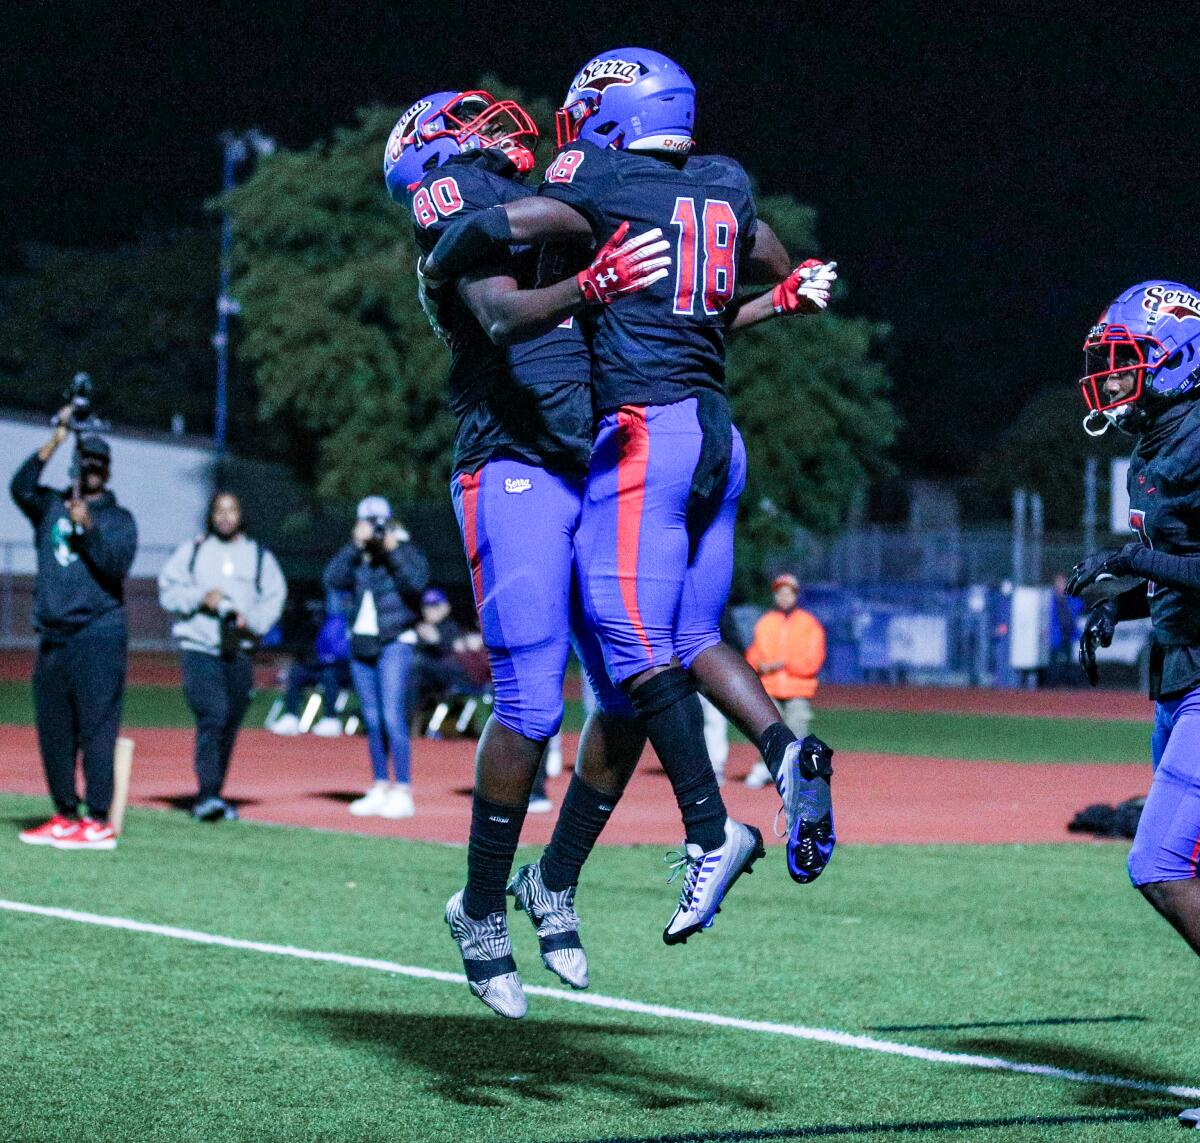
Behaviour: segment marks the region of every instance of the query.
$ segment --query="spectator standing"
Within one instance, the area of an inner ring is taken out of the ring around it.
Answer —
[[[812,713],[810,702],[817,690],[817,676],[824,662],[826,650],[825,630],[816,617],[798,607],[799,585],[795,575],[785,574],[776,577],[772,584],[775,608],[766,612],[757,622],[752,643],[745,653],[746,659],[761,677],[764,688],[779,709],[783,721],[799,740],[807,736]],[[772,780],[766,764],[758,762],[746,779],[746,786],[760,788]]]
[[[136,523],[107,487],[111,470],[111,451],[107,442],[97,435],[82,435],[78,442],[76,488],[64,491],[39,484],[43,468],[67,437],[71,406],[59,411],[51,439],[21,465],[11,481],[11,497],[34,527],[37,550],[34,619],[39,641],[32,682],[39,747],[55,813],[45,824],[20,834],[20,841],[66,849],[115,849],[117,838],[107,819],[113,794],[113,758],[120,724],[127,663],[127,634],[123,588],[137,549]],[[87,814],[81,818],[76,781],[77,759],[82,756]]]
[[[246,536],[239,499],[231,492],[217,491],[210,503],[205,533],[178,546],[157,578],[161,606],[175,617],[172,631],[181,648],[184,694],[197,722],[194,762],[199,790],[191,811],[198,821],[235,820],[238,812],[222,795],[238,731],[248,708],[253,685],[253,652],[258,641],[280,620],[288,587],[277,560],[261,543]]]
[[[344,592],[352,597],[348,613],[351,635],[351,674],[366,728],[374,781],[368,792],[350,804],[350,814],[398,819],[414,816],[415,808],[412,796],[409,731],[409,680],[417,637],[415,630],[429,568],[424,553],[412,543],[406,529],[394,519],[388,502],[382,496],[368,496],[359,503],[351,539],[330,561],[323,576],[326,592]]]

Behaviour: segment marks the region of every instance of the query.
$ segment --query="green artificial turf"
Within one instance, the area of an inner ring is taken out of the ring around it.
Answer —
[[[812,729],[839,749],[979,760],[1058,763],[1141,763],[1148,759],[1150,725],[1131,721],[1074,720],[1034,717],[830,709],[818,707]],[[195,724],[179,687],[137,685],[127,688],[124,724],[129,727],[190,727]],[[31,690],[25,683],[0,683],[0,724],[30,725],[33,717]],[[262,726],[275,692],[259,692],[247,716],[246,726]],[[578,731],[584,719],[581,703],[568,701],[563,728]]]
[[[0,911],[0,1139],[413,1141],[738,1140],[822,1137],[999,1140],[1139,1140],[1175,1138],[1178,1098],[949,1065],[782,1037],[591,1008],[536,995],[524,1022],[503,1022],[456,984],[216,947]],[[587,867],[578,900],[596,993],[758,1020],[831,1028],[920,1046],[1169,1083],[1200,1085],[1195,958],[1127,885],[1119,844],[1025,847],[843,847],[820,882],[801,889],[787,880],[779,849],[736,886],[714,928],[680,948],[666,948],[658,935],[674,902],[657,848],[603,848]],[[3,795],[0,799],[0,897],[455,972],[460,968],[440,912],[465,873],[462,848],[247,824],[196,825],[182,815],[133,810],[117,853],[67,853],[18,845],[14,831],[41,811],[42,800]],[[514,914],[514,945],[527,983],[557,984],[538,964],[534,936],[522,914]]]

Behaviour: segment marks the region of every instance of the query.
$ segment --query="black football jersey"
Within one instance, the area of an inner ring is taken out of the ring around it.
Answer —
[[[1144,544],[1165,554],[1200,557],[1200,401],[1166,411],[1141,438],[1131,457],[1128,479],[1131,528]],[[1147,587],[1155,643],[1162,649],[1162,677],[1157,689],[1162,696],[1178,693],[1200,684],[1200,592],[1180,590],[1151,582]]]
[[[631,237],[658,226],[672,245],[672,273],[648,289],[589,313],[587,319],[593,355],[593,380],[597,410],[604,413],[625,405],[670,404],[704,389],[724,392],[726,308],[737,292],[741,268],[753,242],[758,221],[748,176],[737,162],[721,156],[664,157],[643,152],[603,149],[582,141],[564,147],[550,167],[539,193],[571,205],[588,219],[598,244],[607,240],[622,221],[629,220]]]
[[[585,472],[592,439],[593,416],[589,355],[581,330],[573,319],[537,338],[506,347],[494,345],[450,282],[430,293],[438,321],[452,354],[449,381],[449,402],[458,420],[454,454],[454,470],[472,472],[494,456],[509,456],[575,475]],[[426,175],[413,196],[411,209],[418,246],[427,255],[450,223],[471,213],[537,193],[514,178],[512,164],[498,150],[475,151],[455,157]],[[537,286],[538,249],[514,245],[481,271],[512,276],[523,289]]]

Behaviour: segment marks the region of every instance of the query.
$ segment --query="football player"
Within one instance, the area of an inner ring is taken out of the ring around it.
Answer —
[[[719,620],[732,577],[734,520],[745,477],[745,449],[731,422],[723,385],[725,331],[779,313],[818,313],[827,303],[835,266],[809,263],[792,272],[785,249],[756,214],[748,177],[732,159],[692,154],[695,88],[683,69],[660,53],[630,47],[602,53],[581,69],[559,113],[560,148],[538,196],[480,213],[451,227],[426,262],[430,276],[453,275],[481,261],[500,243],[611,239],[623,220],[664,231],[675,239],[675,272],[622,305],[588,317],[599,424],[576,549],[587,619],[600,635],[609,675],[628,693],[670,778],[685,823],[684,884],[678,907],[663,933],[667,943],[678,943],[711,924],[724,894],[763,851],[758,831],[728,818],[707,756],[696,683],[758,743],[782,796],[788,820],[788,868],[797,881],[813,880],[827,864],[834,842],[829,786],[831,751],[815,737],[798,744],[748,665],[719,639]],[[771,292],[742,305],[734,299],[746,276],[778,283]]]
[[[1120,549],[1096,552],[1077,565],[1066,589],[1091,603],[1080,642],[1080,661],[1091,685],[1097,684],[1096,647],[1111,644],[1118,621],[1149,616],[1152,622],[1150,697],[1156,701],[1151,747],[1153,778],[1127,862],[1132,884],[1200,955],[1200,740],[1200,400],[1200,292],[1174,281],[1147,281],[1125,290],[1102,314],[1085,341],[1085,373],[1079,382],[1088,411],[1083,428],[1092,436],[1100,435],[1113,425],[1135,439],[1128,475],[1130,525],[1137,538]],[[1178,1116],[1186,1126],[1200,1126],[1200,1108],[1189,1108]]]
[[[1200,954],[1200,881],[1196,880],[1200,850],[1200,400],[1200,292],[1175,282],[1147,281],[1125,290],[1104,312],[1085,340],[1085,374],[1079,382],[1089,411],[1083,427],[1094,436],[1114,425],[1134,438],[1128,477],[1130,526],[1137,538],[1121,548],[1093,553],[1077,565],[1066,590],[1091,602],[1080,644],[1080,661],[1092,685],[1097,684],[1096,647],[1110,645],[1118,621],[1149,616],[1153,625],[1150,692],[1156,702],[1152,749],[1153,779],[1128,860],[1131,882]]]
[[[574,536],[578,524],[592,429],[590,358],[573,314],[644,288],[666,272],[665,245],[653,233],[603,247],[587,269],[551,288],[535,291],[537,251],[524,246],[495,251],[489,264],[426,292],[423,303],[453,353],[449,379],[451,405],[458,418],[451,488],[495,685],[495,707],[478,745],[466,887],[449,900],[445,917],[460,948],[471,991],[502,1016],[519,1018],[528,1008],[510,945],[505,916],[505,890],[538,763],[548,739],[558,730],[563,714],[563,677],[568,656]],[[411,211],[418,246],[429,252],[449,220],[534,194],[521,181],[532,165],[538,130],[522,107],[480,91],[437,93],[415,103],[399,120],[386,147],[384,175],[391,196]],[[602,711],[584,730],[577,776],[567,797],[570,827],[558,848],[591,847],[590,831],[600,832],[641,751],[645,739],[624,698],[606,679],[598,651],[584,641],[578,646],[600,696]],[[588,973],[573,906],[574,884],[547,887],[537,866],[522,872],[513,888],[519,904],[535,919],[545,965],[576,989],[587,987]],[[533,325],[541,336],[505,347],[504,325],[518,319]]]

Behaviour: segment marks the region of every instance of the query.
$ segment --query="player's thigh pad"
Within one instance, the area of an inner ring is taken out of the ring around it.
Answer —
[[[562,685],[569,647],[569,606],[574,536],[579,520],[581,493],[579,484],[517,460],[491,460],[474,474],[456,474],[452,480],[452,496],[468,560],[483,640],[490,659],[495,696],[494,715],[507,728],[533,740],[548,738],[558,730],[563,714]]]
[[[606,714],[635,718],[635,712],[627,694],[611,680],[608,674],[600,641],[596,633],[587,622],[577,580],[573,584],[571,599],[571,637],[572,645],[599,709]]]
[[[1197,863],[1200,859],[1200,692],[1199,688],[1178,701],[1159,704],[1158,717],[1170,720],[1170,730],[1160,757],[1128,860],[1129,875],[1134,885],[1139,886],[1157,882],[1189,879],[1197,875]]]
[[[686,504],[702,440],[693,398],[667,406],[627,407],[600,420],[575,550],[586,619],[601,641],[609,677],[619,684],[653,666],[667,666],[674,655],[674,628],[688,562]]]
[[[725,495],[719,512],[702,537],[685,577],[676,624],[675,653],[687,669],[701,652],[721,641],[720,622],[731,589],[734,566],[734,538],[739,499],[745,486],[747,469],[746,450],[736,426],[733,430],[732,453]]]

